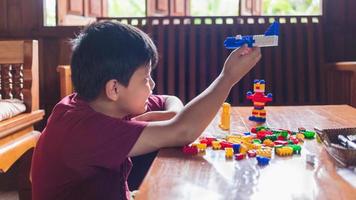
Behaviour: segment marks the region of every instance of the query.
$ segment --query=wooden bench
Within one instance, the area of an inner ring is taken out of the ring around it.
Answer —
[[[42,119],[44,115],[44,111],[39,109],[39,100],[38,51],[38,41],[27,40],[23,41],[0,41],[0,93],[2,99],[9,99],[16,98],[22,100],[27,108],[25,112],[8,119],[0,121],[0,173],[7,172],[18,159],[29,150],[35,147],[40,132],[34,130],[34,124]]]

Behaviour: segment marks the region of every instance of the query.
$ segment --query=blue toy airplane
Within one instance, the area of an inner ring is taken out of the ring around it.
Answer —
[[[278,46],[279,28],[279,24],[276,20],[267,30],[264,34],[265,35],[250,35],[244,36],[238,35],[235,37],[227,37],[225,41],[224,42],[224,46],[228,49],[234,49],[239,48],[245,44],[247,44],[250,48],[255,46],[260,47]]]

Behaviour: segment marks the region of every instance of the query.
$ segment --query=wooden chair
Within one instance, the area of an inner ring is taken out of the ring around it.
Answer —
[[[69,65],[61,65],[57,67],[57,72],[59,73],[60,83],[60,97],[63,98],[68,95],[72,93],[73,92],[73,88],[71,78],[71,70]]]
[[[24,41],[0,41],[0,91],[2,99],[10,99],[15,98],[23,100],[26,107],[26,111],[18,115],[0,122],[0,174],[8,171],[13,164],[26,152],[32,148],[34,148],[38,139],[40,132],[34,130],[34,124],[43,119],[44,111],[39,109],[39,100],[38,51],[38,41],[26,40]]]

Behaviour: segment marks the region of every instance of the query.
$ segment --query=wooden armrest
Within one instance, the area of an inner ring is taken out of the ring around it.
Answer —
[[[0,139],[0,172],[6,172],[24,153],[35,146],[40,135],[40,132],[36,131],[32,131],[28,132],[28,131],[29,130],[25,129],[7,137],[3,138]]]
[[[44,115],[44,111],[42,110],[37,110],[30,113],[23,113],[11,118],[0,122],[0,139],[15,132],[28,126],[32,126],[35,123],[41,120],[43,120],[42,119]]]
[[[335,70],[342,71],[347,71],[356,72],[356,62],[336,62],[334,63],[330,63],[328,64],[330,68]]]

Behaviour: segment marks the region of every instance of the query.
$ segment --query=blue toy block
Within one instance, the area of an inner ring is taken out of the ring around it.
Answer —
[[[258,165],[264,166],[269,164],[270,159],[266,157],[258,156],[256,158],[258,162]]]

